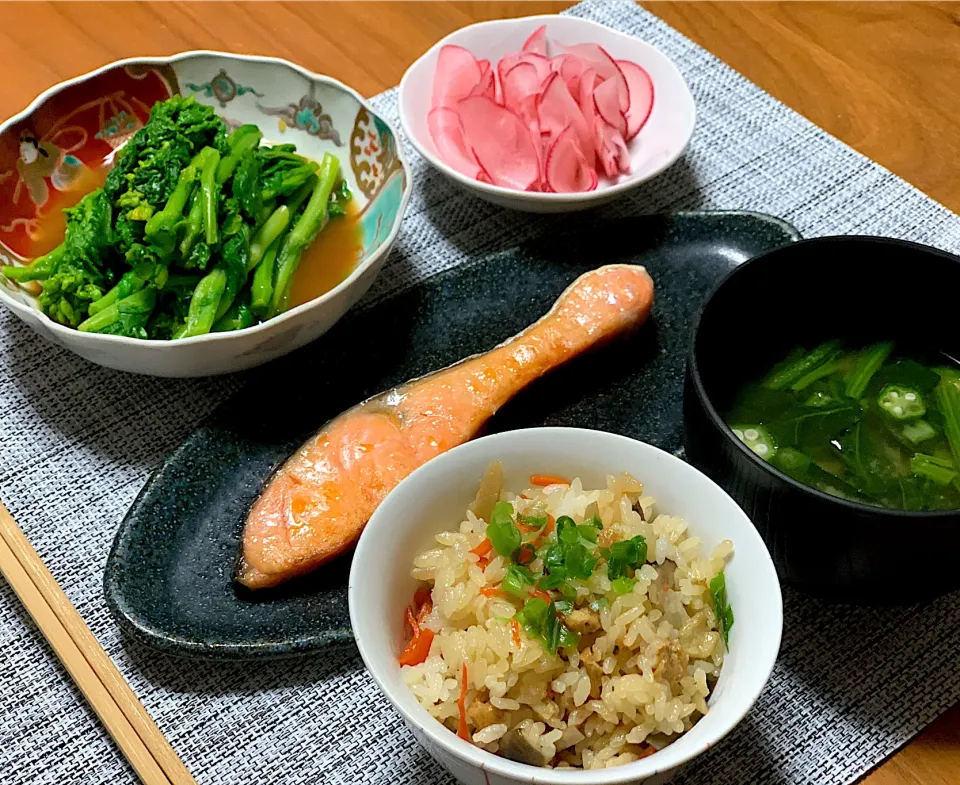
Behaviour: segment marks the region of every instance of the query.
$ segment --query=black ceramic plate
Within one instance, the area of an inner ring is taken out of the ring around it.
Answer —
[[[603,223],[578,220],[576,230],[497,253],[438,275],[367,310],[351,313],[316,343],[251,375],[249,383],[179,446],[148,482],[121,525],[106,566],[105,591],[108,604],[124,631],[142,642],[173,653],[234,659],[284,655],[351,644],[346,585],[350,559],[346,556],[298,581],[276,589],[250,593],[232,582],[244,516],[272,471],[308,436],[336,414],[375,393],[490,348],[539,318],[577,275],[610,262],[644,263],[656,282],[653,318],[636,336],[579,359],[528,389],[495,415],[490,432],[539,425],[566,425],[618,432],[679,453],[682,440],[681,408],[684,362],[690,327],[703,297],[733,265],[799,238],[796,230],[779,220],[754,213],[690,213],[625,219]]]

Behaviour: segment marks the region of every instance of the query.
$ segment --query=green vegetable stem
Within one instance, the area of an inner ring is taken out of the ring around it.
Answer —
[[[37,306],[52,320],[88,331],[164,340],[243,328],[287,310],[295,274],[302,254],[331,216],[342,216],[351,191],[340,177],[337,157],[327,154],[319,164],[298,154],[293,144],[266,145],[256,125],[244,125],[230,132],[212,108],[178,95],[153,105],[149,119],[117,153],[104,186],[84,196],[75,206],[66,210],[65,241],[27,266],[0,266],[4,280],[17,284],[40,282]]]
[[[31,264],[24,266],[3,266],[0,271],[5,277],[14,282],[23,283],[31,281],[42,281],[52,275],[66,251],[66,245],[62,244],[48,253],[34,260]]]
[[[162,210],[153,214],[151,218],[146,222],[144,236],[159,248],[164,257],[172,254],[176,241],[176,232],[184,210],[192,192],[197,174],[196,166],[192,164],[181,170],[177,184]]]
[[[339,169],[339,160],[334,156],[326,152],[322,160],[314,189],[304,211],[286,237],[278,255],[276,272],[269,316],[274,316],[286,310],[288,306],[292,279],[303,252],[316,236],[327,217],[327,209],[331,193],[336,182]]]
[[[273,289],[273,279],[276,259],[279,248],[279,240],[276,240],[269,246],[255,269],[251,291],[251,308],[258,317],[265,318],[271,304]]]
[[[257,266],[263,257],[267,249],[286,229],[290,221],[291,215],[290,209],[286,205],[282,205],[276,209],[257,231],[250,244],[249,265],[251,270]]]
[[[156,290],[149,288],[135,293],[102,310],[79,325],[78,330],[84,332],[106,333],[138,338],[147,338],[145,326],[156,304]]]
[[[846,379],[845,393],[850,398],[859,398],[863,395],[872,379],[892,352],[894,344],[888,342],[874,344],[862,352],[855,366]]]
[[[201,279],[196,288],[190,302],[186,323],[184,329],[177,337],[186,338],[206,334],[210,332],[216,320],[219,305],[227,285],[227,272],[220,268],[216,268]]]
[[[795,360],[787,363],[773,372],[764,382],[762,386],[772,390],[778,390],[789,387],[806,378],[822,366],[834,360],[839,352],[840,348],[840,342],[835,340],[826,342]],[[814,376],[812,381],[819,377]]]
[[[231,307],[214,325],[212,332],[223,332],[239,330],[251,326],[255,320],[255,315],[248,304],[241,302],[235,302]]]
[[[958,477],[958,473],[954,467],[953,461],[924,454],[916,454],[911,460],[911,469],[915,475],[929,479],[938,485],[948,486]]]
[[[231,133],[227,139],[227,143],[230,149],[230,153],[221,159],[216,170],[216,181],[219,186],[225,184],[230,178],[244,154],[257,148],[262,138],[262,134],[256,125],[247,124],[241,126]]]
[[[215,244],[218,239],[217,209],[218,187],[216,180],[217,167],[220,161],[220,152],[214,149],[206,148],[210,151],[203,163],[200,174],[200,187],[204,233],[206,242],[211,245]]]
[[[944,431],[956,466],[960,466],[960,383],[948,377],[944,377],[936,388],[935,393],[939,410],[944,419]]]
[[[200,189],[196,189],[191,201],[190,209],[183,227],[183,235],[179,247],[180,254],[183,259],[188,259],[195,243],[203,228],[203,202]]]

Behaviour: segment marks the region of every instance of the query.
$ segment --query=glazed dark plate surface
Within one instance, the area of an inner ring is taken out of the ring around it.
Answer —
[[[577,360],[533,385],[500,411],[487,427],[490,432],[541,425],[572,426],[618,432],[678,453],[682,448],[682,394],[685,355],[694,318],[706,293],[736,264],[800,238],[796,231],[783,221],[759,214],[723,212],[636,217],[609,222],[577,220],[576,229],[492,254],[431,278],[368,309],[352,312],[317,342],[250,375],[248,384],[188,437],[152,476],[122,523],[107,562],[104,585],[108,605],[125,632],[143,643],[175,654],[234,659],[287,655],[353,644],[347,605],[348,555],[306,577],[276,589],[250,592],[232,582],[245,515],[273,471],[310,435],[338,413],[376,393],[497,345],[543,315],[562,291],[580,274],[605,264],[623,262],[645,264],[657,286],[652,318],[638,334]]]

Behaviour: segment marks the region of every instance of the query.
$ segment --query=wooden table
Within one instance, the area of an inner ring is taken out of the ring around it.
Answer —
[[[960,6],[948,3],[649,3],[645,6],[787,104],[952,209],[960,211],[960,131]],[[30,2],[0,4],[0,58],[5,88],[0,94],[0,117],[11,115],[52,84],[121,57],[205,48],[278,55],[339,78],[369,96],[397,83],[406,67],[437,39],[470,22],[499,17],[558,12],[569,2],[295,3],[204,3],[106,4]],[[951,785],[960,780],[960,707],[956,707],[865,780],[866,785]]]

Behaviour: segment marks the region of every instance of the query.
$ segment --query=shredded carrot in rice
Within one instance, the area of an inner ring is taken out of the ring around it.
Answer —
[[[429,655],[430,649],[435,636],[435,631],[428,629],[424,629],[419,632],[417,636],[411,639],[399,657],[399,664],[404,665],[418,665],[423,663]]]
[[[486,597],[507,597],[508,595],[502,590],[498,586],[494,587],[488,587],[480,588],[480,594]]]
[[[417,616],[417,622],[422,625],[427,615],[429,615],[433,609],[432,600],[429,596],[420,606]]]
[[[549,537],[555,528],[556,522],[552,515],[547,515],[547,522],[538,535],[534,539],[532,543],[535,548],[538,547],[545,538]]]
[[[535,589],[530,592],[532,597],[543,599],[548,605],[554,600],[549,593],[540,589]]]
[[[463,662],[462,667],[460,695],[458,701],[459,720],[457,733],[460,738],[470,742],[469,730],[467,725],[466,710],[467,681],[468,675],[466,662]]]
[[[520,630],[520,626],[518,620],[514,618],[515,619],[511,619],[511,624],[513,640],[517,648],[521,648],[522,643],[521,639]]]
[[[534,561],[536,557],[536,549],[530,544],[523,544],[518,551],[516,560],[519,565],[525,565]]]
[[[571,483],[567,479],[559,476],[535,474],[530,477],[530,481],[531,485],[543,487],[559,484],[560,485],[568,485]]]
[[[488,555],[492,549],[492,543],[487,537],[477,546],[469,551],[482,559]]]
[[[406,606],[404,616],[406,625],[410,628],[412,637],[416,637],[420,631],[419,625],[412,609],[408,606]]]
[[[428,586],[421,586],[416,591],[414,597],[414,608],[418,609],[426,603],[430,602],[432,607],[431,594],[431,588]]]
[[[433,630],[421,628],[421,624],[432,609],[432,601],[429,588],[421,587],[413,597],[418,606],[416,616],[412,607],[407,606],[404,613],[405,625],[410,628],[412,636],[398,658],[399,664],[404,665],[415,665],[422,664],[428,656],[435,634]],[[425,588],[426,596],[421,593]]]

